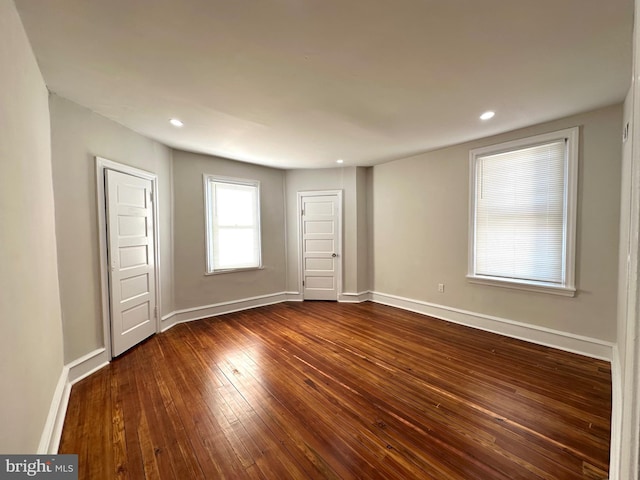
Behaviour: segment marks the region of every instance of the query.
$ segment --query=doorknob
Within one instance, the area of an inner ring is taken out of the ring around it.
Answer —
[[[332,257],[337,257],[337,255],[338,254],[334,253],[333,252]]]

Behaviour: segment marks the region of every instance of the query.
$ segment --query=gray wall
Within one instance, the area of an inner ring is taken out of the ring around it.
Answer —
[[[329,169],[307,170],[290,170],[286,172],[287,230],[287,291],[301,293],[299,282],[299,247],[298,242],[299,232],[297,204],[297,193],[303,191],[326,190],[343,190],[343,250],[342,254],[343,282],[343,293],[356,293],[367,291],[369,286],[366,229],[367,196],[366,191],[366,168],[358,167],[345,167]]]
[[[175,270],[175,306],[176,310],[205,306],[228,301],[284,292],[286,284],[285,274],[284,203],[284,171],[210,156],[191,153],[175,150],[173,154]],[[210,275],[205,275],[205,231],[203,174],[211,174],[229,177],[257,180],[261,182],[261,228],[263,269]]]
[[[373,206],[373,287],[375,291],[518,321],[612,342],[616,341],[616,317],[620,197],[622,105],[618,105],[596,111],[403,159],[374,167],[371,191]],[[469,170],[469,149],[569,127],[581,125],[577,247],[577,296],[571,298],[468,283],[466,279],[468,250]],[[437,283],[445,283],[445,293],[437,293]]]
[[[134,132],[66,99],[52,94],[50,98],[51,122],[51,137],[59,272],[65,346],[65,362],[70,362],[94,350],[104,346],[100,278],[95,155],[117,162],[158,174],[158,199],[159,203],[161,314],[173,311],[173,300],[171,188],[171,149]]]
[[[0,139],[0,422],[0,453],[36,453],[57,382],[63,370],[63,343],[58,281],[51,161],[48,93],[13,3],[9,0],[0,0]]]
[[[357,259],[357,288],[356,293],[369,291],[371,283],[370,280],[370,265],[368,227],[369,218],[368,185],[368,173],[373,170],[370,168],[356,168],[356,209],[357,231],[356,251]]]

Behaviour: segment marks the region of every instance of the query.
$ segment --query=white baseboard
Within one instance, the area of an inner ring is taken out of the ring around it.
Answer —
[[[611,362],[613,355],[613,343],[538,326],[506,319],[430,303],[378,292],[371,292],[371,300],[374,302],[396,307],[471,327],[526,341]]]
[[[597,339],[573,334],[498,317],[482,314],[383,293],[366,291],[354,293],[346,292],[339,295],[339,302],[356,303],[371,301],[396,307],[479,329],[595,358],[612,361],[612,351],[614,344]],[[167,330],[176,324],[267,305],[288,301],[303,301],[302,292],[280,292],[271,294],[176,311],[162,317],[162,332]]]
[[[56,454],[58,450],[72,386],[77,382],[98,370],[109,363],[105,348],[101,348],[82,357],[64,366],[61,373],[51,404],[49,412],[38,448],[38,454]]]
[[[370,300],[370,291],[365,291],[363,292],[355,293],[345,292],[338,295],[338,302],[347,303],[361,303]],[[285,292],[286,296],[286,301],[304,301],[303,294],[300,292]]]
[[[371,299],[371,294],[368,290],[363,292],[353,293],[347,292],[341,293],[338,300],[339,302],[348,303],[361,303],[367,301]]]
[[[284,302],[289,300],[289,292],[280,292],[277,293],[241,299],[204,306],[178,310],[162,317],[161,322],[162,322],[161,331],[163,332],[180,323],[192,321],[244,310]]]
[[[622,433],[622,414],[623,410],[622,397],[622,379],[621,364],[618,347],[614,345],[611,364],[612,380],[612,400],[611,423],[610,452],[609,480],[620,480],[620,461],[622,454],[622,445],[621,441]]]
[[[252,308],[290,301],[302,301],[304,300],[301,292],[278,292],[278,293],[253,297],[198,307],[174,311],[166,315],[161,318],[161,331],[163,332],[180,323],[202,319]],[[370,296],[370,291],[356,293],[342,293],[339,298],[339,302],[352,303],[359,303],[369,300]]]
[[[39,454],[53,454],[57,453],[59,443],[67,407],[70,390],[68,379],[69,369],[67,366],[63,366],[52,400],[47,418],[41,437],[37,452]]]
[[[69,383],[72,385],[85,378],[103,367],[109,363],[109,358],[105,348],[101,348],[93,351],[68,364],[69,372]]]
[[[303,294],[300,292],[285,292],[286,298],[287,301],[291,301],[300,302],[304,301]]]

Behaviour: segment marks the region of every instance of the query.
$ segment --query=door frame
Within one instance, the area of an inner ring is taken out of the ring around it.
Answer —
[[[339,189],[337,190],[328,190],[298,191],[297,195],[298,243],[298,289],[300,293],[301,300],[304,300],[304,289],[303,285],[304,275],[304,255],[303,234],[302,209],[302,201],[303,197],[333,195],[337,196],[338,209],[337,242],[338,248],[337,255],[338,253],[337,270],[337,301],[340,301],[342,293],[343,259],[342,254],[343,250],[343,238],[342,234],[343,214],[343,191]]]
[[[156,333],[160,332],[161,305],[160,278],[160,244],[159,239],[158,184],[157,175],[153,173],[96,156],[96,183],[98,219],[99,254],[102,313],[104,344],[109,362],[113,359],[111,335],[111,323],[108,252],[105,177],[105,170],[110,169],[125,174],[131,175],[151,181],[153,198],[152,204],[153,210],[155,293],[155,299],[157,311],[155,320],[156,324]]]

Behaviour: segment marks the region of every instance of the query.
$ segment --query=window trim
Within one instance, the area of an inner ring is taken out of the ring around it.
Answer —
[[[576,292],[575,280],[576,228],[578,193],[579,140],[579,126],[570,128],[470,150],[469,159],[469,210],[468,267],[467,278],[470,283],[487,285],[573,297]],[[567,161],[565,167],[565,173],[564,212],[565,216],[563,254],[564,280],[562,285],[540,281],[513,279],[475,274],[475,269],[476,179],[476,161],[478,157],[490,154],[497,154],[551,142],[565,139],[567,147]]]
[[[205,276],[264,269],[262,261],[261,210],[261,186],[260,181],[232,177],[228,177],[205,173],[203,176],[203,185],[205,232]],[[256,215],[258,246],[258,265],[256,266],[222,269],[213,269],[213,264],[211,242],[213,241],[211,208],[213,200],[211,197],[210,183],[213,182],[232,184],[255,187],[257,190],[257,202]]]

